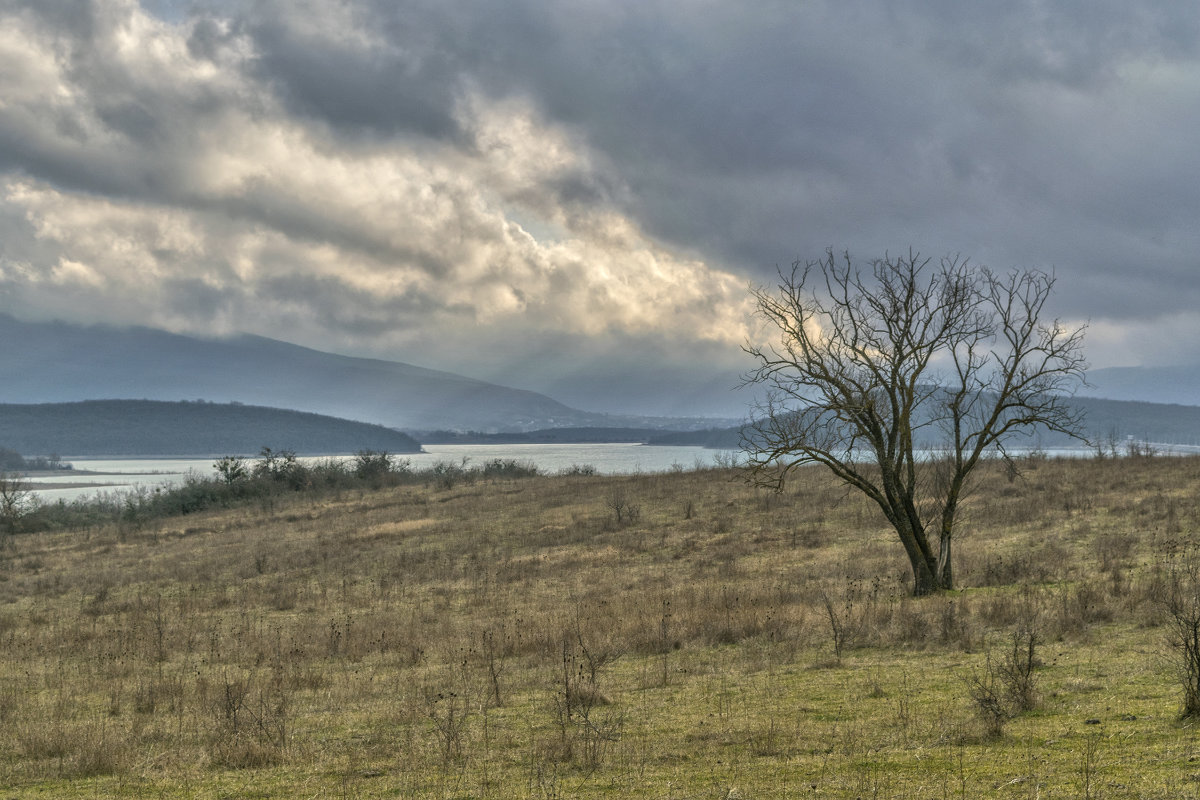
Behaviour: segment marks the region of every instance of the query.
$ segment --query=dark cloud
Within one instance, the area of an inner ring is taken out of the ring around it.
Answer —
[[[1002,264],[1053,264],[1079,299],[1074,314],[1129,314],[1131,298],[1124,293],[1100,295],[1086,288],[1095,276],[1142,282],[1147,303],[1137,313],[1154,313],[1163,294],[1175,293],[1178,306],[1192,302],[1193,222],[1200,210],[1196,160],[1187,152],[1200,112],[1196,14],[1187,4],[1032,3],[982,8],[955,3],[911,2],[882,7],[868,3],[763,4],[753,15],[714,3],[683,15],[655,2],[617,9],[594,3],[566,10],[519,2],[462,13],[460,56],[492,91],[527,93],[553,118],[578,127],[629,189],[627,207],[655,233],[678,246],[695,247],[739,268],[767,276],[777,263],[833,245],[868,254],[913,243],[926,249],[983,253]],[[1174,238],[1181,246],[1164,251],[1152,244]],[[1129,274],[1139,250],[1146,262]]]
[[[299,274],[288,274],[266,279],[251,288],[251,292],[264,307],[279,306],[290,310],[285,316],[300,328],[311,327],[314,322],[323,329],[337,332],[344,336],[371,339],[398,332],[407,333],[420,328],[430,317],[455,312],[440,298],[416,289],[385,297],[352,284],[335,276],[318,276]]]
[[[196,20],[187,39],[188,52],[195,58],[208,60],[213,63],[217,60],[222,49],[230,44],[234,40],[229,31],[210,18],[201,18]]]
[[[293,113],[321,120],[348,136],[411,134],[437,139],[460,139],[464,136],[454,112],[460,93],[460,75],[454,53],[442,52],[434,42],[424,41],[421,17],[412,13],[403,23],[390,14],[380,22],[367,11],[350,15],[348,36],[334,37],[308,22],[301,27],[290,23],[298,19],[284,7],[273,7],[270,13],[248,17],[243,28],[255,43],[256,53],[250,74],[268,83]],[[373,45],[368,37],[385,36]]]
[[[127,0],[1,2],[0,50],[0,303],[33,303],[57,313],[121,290],[112,306],[135,318],[159,309],[158,325],[246,330],[403,359],[410,344],[450,369],[458,362],[486,377],[516,376],[533,387],[585,385],[571,363],[632,384],[671,358],[731,372],[740,287],[772,279],[775,267],[843,247],[863,259],[912,246],[935,256],[956,251],[997,269],[1041,265],[1059,276],[1058,314],[1095,322],[1095,363],[1150,359],[1168,336],[1179,359],[1200,361],[1200,162],[1193,156],[1200,117],[1200,17],[1189,3],[1024,2],[978,6],[949,0],[765,2],[746,7],[715,1],[446,3],[439,0],[275,0],[142,3],[158,20]],[[162,277],[153,287],[124,281],[123,268]],[[706,303],[719,333],[704,339]]]

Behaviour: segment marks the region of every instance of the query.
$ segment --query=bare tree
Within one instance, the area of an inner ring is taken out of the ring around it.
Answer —
[[[876,503],[894,528],[912,565],[915,595],[953,588],[951,549],[956,515],[973,470],[987,454],[1004,454],[1005,443],[1017,432],[1043,429],[1078,436],[1081,419],[1066,399],[1083,379],[1083,327],[1072,329],[1041,318],[1055,282],[1053,275],[1033,269],[1001,275],[956,256],[935,263],[917,254],[877,259],[864,268],[830,250],[822,260],[793,264],[774,290],[754,289],[758,310],[778,334],[777,344],[745,346],[758,365],[745,379],[767,389],[743,440],[754,482],[780,489],[789,470],[804,464],[819,463]]]
[[[16,533],[22,516],[28,511],[33,501],[33,496],[29,486],[18,473],[9,473],[0,471],[0,526],[5,537]]]

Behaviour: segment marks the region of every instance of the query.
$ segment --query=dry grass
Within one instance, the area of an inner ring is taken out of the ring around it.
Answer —
[[[435,487],[408,487],[189,516],[128,530],[21,536],[0,558],[0,783],[6,796],[506,797],[1194,797],[1200,784],[1196,729],[1179,719],[1180,691],[1162,623],[1169,565],[1197,542],[1200,459],[1167,458],[1093,462],[1037,461],[1012,483],[999,467],[982,476],[957,544],[959,593],[914,601],[902,552],[874,509],[815,470],[802,472],[781,496],[755,491],[726,470],[619,477],[565,476]],[[980,719],[969,687],[990,650],[1002,654],[1031,623],[1039,644],[1028,696],[991,732]]]

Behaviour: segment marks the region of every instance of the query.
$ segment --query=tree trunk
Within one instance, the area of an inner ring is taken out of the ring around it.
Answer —
[[[893,525],[896,529],[906,552],[909,558],[913,573],[914,583],[914,596],[926,596],[937,592],[942,588],[936,563],[927,557],[927,548],[923,548],[917,537],[924,536],[923,532],[918,533],[902,522],[898,523],[893,519]]]
[[[942,590],[953,590],[953,570],[951,552],[952,535],[951,531],[943,529],[940,534],[940,547],[937,562],[937,577],[939,585]]]
[[[941,515],[940,525],[939,548],[937,559],[937,576],[942,589],[949,590],[954,586],[953,576],[952,539],[955,518],[958,500],[962,490],[965,472],[960,467],[949,488],[945,505]]]
[[[914,577],[914,589],[913,594],[918,597],[931,595],[937,593],[942,588],[937,577],[928,567],[923,559],[913,563]]]

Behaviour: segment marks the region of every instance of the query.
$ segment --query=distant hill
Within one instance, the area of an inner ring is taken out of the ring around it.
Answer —
[[[649,438],[645,443],[650,445],[667,446],[699,446],[712,449],[738,450],[741,446],[741,427],[730,428],[715,428],[693,431],[661,432]]]
[[[1129,438],[1163,445],[1200,446],[1200,406],[1122,401],[1077,396],[1070,403],[1084,412],[1084,432],[1088,438],[1096,442],[1123,442]],[[659,433],[649,438],[646,443],[654,445],[691,445],[725,449],[738,449],[741,439],[741,427]],[[1066,435],[1041,433],[1031,438],[1011,440],[1015,446],[1035,445],[1050,448],[1060,447],[1075,448],[1086,446]]]
[[[1200,365],[1180,365],[1168,367],[1128,367],[1108,368],[1089,371],[1087,378],[1089,385],[1081,390],[1082,394],[1099,398],[1144,402],[1200,406]]]
[[[521,432],[490,433],[442,431],[414,432],[418,439],[425,444],[580,444],[603,443],[644,443],[665,432],[659,428],[587,427],[564,427]]]
[[[27,455],[61,455],[68,456],[253,455],[263,447],[291,450],[303,454],[350,453],[365,449],[402,453],[420,452],[420,444],[405,434],[380,426],[309,413],[235,404],[115,400],[64,403],[0,405],[0,446]]]
[[[143,328],[86,327],[57,322],[25,322],[0,314],[0,403],[45,403],[107,398],[166,400],[200,399],[294,409],[408,429],[524,430],[565,425],[610,425],[605,415],[577,411],[543,395],[403,363],[335,355],[256,336],[205,340]]]
[[[1169,403],[1140,402],[1078,397],[1071,402],[1084,411],[1086,428],[1089,436],[1099,441],[1130,438],[1159,444],[1200,445],[1200,406]]]

